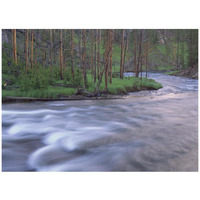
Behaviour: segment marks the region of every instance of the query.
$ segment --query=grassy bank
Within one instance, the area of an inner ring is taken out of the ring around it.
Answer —
[[[165,74],[172,75],[176,75],[179,71],[180,73],[180,70],[176,70],[176,71],[165,72]]]
[[[74,86],[69,84],[66,80],[60,80],[53,83],[55,84],[49,85],[46,87],[42,87],[39,89],[35,89],[31,88],[27,90],[22,90],[23,86],[16,88],[11,86],[9,89],[9,87],[2,90],[2,97],[4,101],[6,97],[6,96],[17,97],[24,97],[45,98],[57,98],[65,96],[66,97],[72,96],[76,96],[76,94],[79,89],[83,89],[87,92],[92,93],[94,93],[97,86],[98,80],[95,85],[94,83],[93,85],[93,78],[91,74],[87,74],[87,81],[88,85],[87,89],[84,89],[82,83],[78,86]],[[143,90],[157,89],[162,88],[161,84],[156,82],[152,79],[142,78],[142,81],[140,78],[132,77],[124,77],[124,79],[123,80],[119,78],[113,78],[112,80],[112,84],[108,84],[108,91],[105,93],[108,94],[114,95],[121,94],[126,94],[130,92],[138,91]],[[101,90],[99,91],[104,91],[105,85],[104,76],[103,79],[99,89]],[[15,82],[18,83],[19,81]]]

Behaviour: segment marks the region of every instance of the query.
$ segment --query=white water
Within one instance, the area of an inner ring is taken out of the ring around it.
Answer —
[[[186,78],[174,77],[162,74],[155,74],[151,73],[150,77],[163,84],[163,88],[157,91],[144,91],[132,93],[124,99],[114,100],[104,100],[76,101],[21,103],[3,104],[2,109],[2,167],[3,171],[111,171],[198,171],[198,81]]]

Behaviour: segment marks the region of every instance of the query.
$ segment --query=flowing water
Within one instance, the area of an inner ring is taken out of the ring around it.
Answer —
[[[14,103],[2,105],[2,170],[5,171],[198,171],[198,80],[169,76],[164,74],[152,73],[148,76],[163,84],[163,88],[156,91],[144,91],[132,93],[123,99],[113,100],[64,101],[48,102]],[[133,75],[130,73],[126,73],[126,76]]]

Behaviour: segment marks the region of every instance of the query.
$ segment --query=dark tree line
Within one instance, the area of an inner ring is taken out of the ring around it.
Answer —
[[[108,82],[112,84],[113,49],[114,44],[119,46],[121,50],[120,57],[120,78],[123,79],[123,75],[127,58],[127,52],[134,60],[132,68],[137,78],[145,66],[146,76],[151,60],[151,52],[156,48],[158,44],[162,44],[166,50],[166,56],[169,56],[168,60],[172,62],[177,69],[187,66],[192,66],[198,63],[198,30],[194,29],[178,30],[149,30],[141,29],[131,30],[127,29],[119,30],[114,29],[104,30],[97,29],[95,30],[77,30],[57,30],[53,29],[47,30],[18,30],[12,29],[13,62],[17,65],[19,60],[17,59],[24,60],[26,74],[30,70],[40,65],[44,67],[50,67],[52,74],[52,66],[60,66],[60,79],[63,80],[63,70],[67,67],[71,67],[71,75],[74,80],[74,67],[79,67],[81,70],[85,88],[87,84],[87,71],[90,70],[95,84],[96,82],[98,90],[104,74],[105,80],[105,90],[108,86]],[[24,38],[24,55],[19,55],[17,52],[17,33],[23,34]]]

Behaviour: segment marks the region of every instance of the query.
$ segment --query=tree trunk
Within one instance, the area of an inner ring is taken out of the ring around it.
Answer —
[[[91,70],[92,76],[94,72],[93,71],[93,46],[94,40],[94,36],[93,32],[95,31],[91,30]]]
[[[54,63],[56,66],[56,49],[54,45],[56,43],[55,40],[56,30],[54,28],[53,35],[53,47],[54,59]]]
[[[26,56],[25,54],[26,60],[26,75],[28,70],[29,64],[29,60],[28,56],[29,58],[28,53],[28,29],[26,29],[26,42],[25,40],[26,46],[25,44],[26,48],[26,52],[25,50]]]
[[[111,50],[110,55],[111,53],[110,58],[110,84],[112,84],[112,61],[113,49],[113,45],[114,39],[113,35],[113,31],[111,28],[111,37],[110,35],[111,39]]]
[[[176,31],[178,31],[177,34],[177,44],[178,42],[177,47],[177,59],[176,68],[179,69],[179,47],[180,39],[179,30]]]
[[[123,79],[123,61],[124,55],[123,57],[124,53],[123,51],[124,49],[124,30],[122,30],[121,44],[121,54],[120,67],[120,78]]]
[[[63,47],[62,45],[63,51],[63,67],[65,71],[66,61],[65,53],[66,45],[65,46],[66,41],[65,43],[67,35],[66,29],[64,29],[63,36]],[[71,32],[69,29],[70,34],[69,32],[70,38],[70,55],[71,53]]]
[[[100,49],[101,35],[101,31],[99,28],[98,41],[98,65],[97,69],[98,77],[98,81],[100,78]]]
[[[32,29],[31,34],[31,69],[33,69],[33,42],[34,36],[34,32]]]
[[[17,50],[16,37],[16,29],[14,29],[12,30],[13,34],[13,57],[15,65],[17,65]]]
[[[137,66],[137,70],[136,77],[140,76],[139,75],[139,71],[141,63],[142,65],[141,60],[142,46],[142,42],[143,32],[143,28],[140,32],[140,39],[139,50],[138,61]]]
[[[85,89],[87,87],[87,83],[86,68],[85,58],[86,56],[86,29],[84,29],[83,34],[83,67],[84,81],[84,85]]]
[[[73,61],[74,47],[74,42],[73,44],[74,36],[74,31],[75,30],[71,29],[71,73],[73,81],[74,79],[74,65]]]
[[[43,42],[42,55],[42,65],[44,68],[45,58],[45,48],[44,44],[45,36],[45,30],[43,30]]]
[[[63,80],[63,58],[62,45],[63,45],[62,38],[62,29],[60,29],[60,64],[61,76],[61,80]]]
[[[108,59],[109,61],[108,55],[109,57],[108,52],[108,48],[110,47],[109,44],[109,30],[106,30],[107,34],[106,33],[107,37],[105,42],[106,46],[105,44],[106,47],[105,52],[105,88],[106,92],[108,89],[107,84],[108,86],[108,73],[109,67],[109,63]]]
[[[96,75],[97,61],[97,39],[98,31],[96,28],[95,33],[95,58],[94,71],[94,83],[96,83]]]
[[[52,74],[52,29],[50,29],[50,60],[51,72]]]
[[[175,44],[173,45],[174,49],[174,64],[176,67],[176,45]]]
[[[36,33],[37,33],[35,29],[35,67],[36,69],[37,67],[37,47],[36,46],[37,42],[36,41],[37,41],[36,37]]]
[[[148,63],[149,49],[149,42],[147,42],[147,43],[146,47],[147,45],[146,50],[146,65],[145,63],[146,67],[146,79],[147,77],[147,73]]]
[[[193,54],[193,50],[194,52],[193,47],[193,31],[191,28],[189,38],[189,67],[193,65],[193,61],[194,59],[193,56],[194,58]]]
[[[134,46],[134,63],[133,72],[136,72],[137,74],[137,30],[135,30],[134,39],[135,37]]]
[[[82,48],[81,43],[82,45],[81,37],[82,39],[82,32],[80,29],[79,43],[79,65],[80,69],[82,69],[81,62],[82,64],[81,52]]]
[[[124,52],[123,65],[123,72],[124,74],[125,62],[126,55],[127,47],[128,40],[127,37],[127,32],[126,34],[125,43]]]
[[[108,50],[106,51],[105,52],[105,62],[104,67],[100,75],[100,77],[99,81],[97,85],[96,91],[99,91],[100,84],[101,84],[104,72],[106,69],[108,62],[108,60],[107,59],[110,53],[111,49],[109,48],[105,48]],[[105,32],[106,34],[106,29]]]

